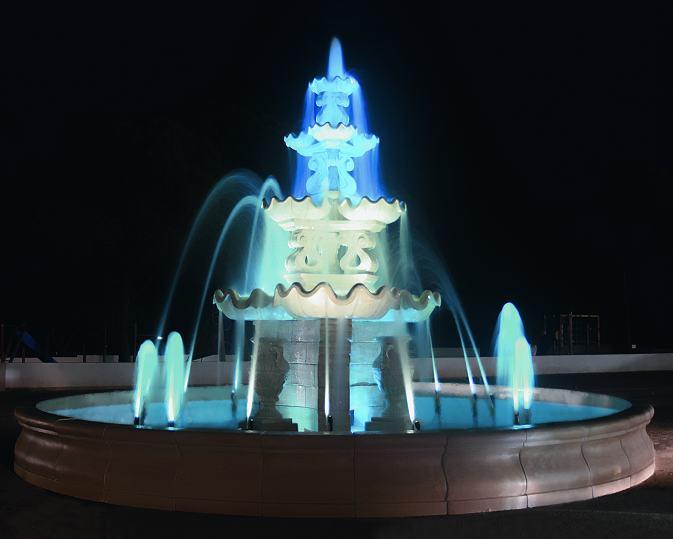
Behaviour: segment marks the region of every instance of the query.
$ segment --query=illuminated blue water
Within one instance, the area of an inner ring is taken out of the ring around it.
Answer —
[[[195,243],[202,243],[204,239],[202,233],[206,227],[213,228],[213,222],[222,219],[229,220],[230,208],[231,201],[238,199],[243,195],[257,193],[262,181],[254,174],[246,171],[236,171],[222,178],[211,190],[197,213],[180,255],[169,289],[157,328],[156,334],[159,338],[163,333],[177,288],[178,282],[182,276],[185,265],[190,259],[190,255]],[[221,226],[227,227],[226,222]]]
[[[531,349],[526,339],[522,320],[518,311],[514,305],[508,302],[503,307],[499,316],[496,331],[494,353],[497,359],[497,384],[512,388],[513,409],[518,414],[520,409],[529,410],[535,384],[534,368]]]
[[[327,76],[330,80],[336,77],[343,77],[345,72],[342,48],[340,42],[337,38],[333,38],[330,45],[328,64]]]
[[[300,155],[293,151],[289,150],[295,159],[295,166],[293,190],[292,195],[299,200],[307,195],[306,188],[306,183],[310,172],[308,166],[309,158]],[[304,108],[302,118],[301,130],[306,131],[310,126],[315,125],[315,95],[311,90],[308,84],[306,91],[304,101]]]
[[[354,175],[358,183],[358,192],[362,195],[374,200],[386,196],[380,176],[379,151],[378,145],[360,158],[355,159],[355,166]],[[367,106],[361,86],[359,86],[351,96],[351,101],[350,116],[352,119],[352,123],[360,132],[369,133]]]
[[[444,396],[440,399],[440,414],[436,413],[434,396],[414,396],[416,417],[420,419],[423,430],[512,428],[512,405],[510,400],[497,399],[494,414],[488,400],[482,399],[475,400],[470,397]],[[236,407],[232,409],[230,397],[231,385],[209,388],[198,388],[199,396],[189,400],[189,391],[176,427],[182,428],[236,429],[245,418],[246,413],[245,398],[239,399]],[[58,415],[90,421],[131,425],[133,421],[133,405],[124,392],[58,398],[38,403],[38,409]],[[531,416],[534,425],[592,419],[611,415],[629,407],[629,403],[619,399],[610,399],[610,406],[599,406],[533,401]],[[299,425],[299,431],[314,430],[317,423],[314,410],[278,406],[279,410],[283,416],[291,418]],[[162,402],[154,402],[148,405],[145,426],[156,428],[165,428],[167,423],[166,408]],[[364,422],[374,416],[380,415],[381,409],[372,406],[366,415],[362,415],[352,429],[354,433],[364,430]],[[206,393],[212,398],[203,398]],[[112,401],[102,404],[102,400]]]
[[[142,414],[146,398],[150,395],[158,372],[158,355],[156,347],[151,340],[147,340],[142,343],[137,354],[135,370],[134,403],[134,417],[140,418]]]
[[[166,345],[164,365],[165,365],[165,382],[164,401],[167,418],[170,423],[174,423],[180,418],[188,379],[186,372],[185,351],[183,342],[179,333],[175,332],[171,332],[168,337]]]

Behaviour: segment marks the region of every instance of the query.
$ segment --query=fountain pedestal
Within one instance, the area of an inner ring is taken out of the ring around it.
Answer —
[[[255,340],[258,344],[255,392],[260,400],[260,408],[254,419],[256,428],[263,428],[259,421],[275,424],[281,415],[279,410],[287,410],[303,430],[349,432],[351,427],[349,386],[352,321],[348,319],[328,319],[316,320],[280,321],[255,321]],[[328,421],[328,415],[332,416],[331,426]]]
[[[408,338],[400,337],[385,336],[378,339],[381,345],[381,350],[379,355],[373,363],[372,367],[375,380],[379,389],[384,395],[386,405],[381,416],[375,417],[364,426],[367,431],[401,431],[408,430],[412,427],[407,404],[407,398],[405,387],[404,367],[401,355],[404,352],[400,349],[408,345]],[[411,373],[409,373],[409,380],[411,380]]]
[[[289,366],[283,355],[283,344],[281,340],[262,337],[256,337],[257,354],[256,363],[256,375],[255,392],[259,398],[259,409],[254,418],[255,429],[262,430],[287,431],[296,431],[298,426],[289,419],[283,418],[276,406],[287,377]]]

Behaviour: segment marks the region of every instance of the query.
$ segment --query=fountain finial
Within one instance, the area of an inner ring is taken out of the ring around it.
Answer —
[[[376,136],[359,132],[356,126],[352,125],[348,110],[352,108],[350,97],[360,87],[356,79],[346,74],[344,67],[341,45],[338,39],[334,38],[331,44],[328,65],[327,77],[313,80],[309,85],[310,92],[314,95],[315,121],[297,136],[289,135],[284,138],[286,145],[302,156],[309,158],[306,165],[311,172],[306,182],[306,193],[320,202],[329,191],[338,193],[340,199],[360,200],[361,196],[358,192],[357,179],[351,174],[355,168],[355,161],[376,147],[380,140]]]

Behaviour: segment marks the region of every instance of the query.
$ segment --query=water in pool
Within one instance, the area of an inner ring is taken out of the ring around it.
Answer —
[[[438,410],[434,395],[416,395],[414,399],[417,418],[421,423],[423,432],[450,429],[473,429],[514,428],[512,404],[510,399],[496,398],[494,410],[488,399],[474,399],[469,396],[444,395],[440,398]],[[190,428],[236,430],[246,417],[245,399],[240,399],[233,407],[230,395],[231,388],[226,386],[207,388],[200,388],[187,398],[177,428]],[[126,391],[64,397],[41,402],[37,407],[43,411],[71,418],[108,423],[132,425],[134,417],[133,408]],[[610,398],[599,406],[594,404],[571,404],[538,400],[532,402],[531,425],[592,419],[614,414],[629,407],[629,403],[620,399]],[[277,406],[281,414],[297,423],[299,432],[317,432],[317,413],[306,408]],[[166,428],[168,422],[164,402],[153,402],[148,405],[145,428]],[[382,412],[381,408],[367,407],[363,409],[354,410],[352,432],[364,431],[365,423]]]

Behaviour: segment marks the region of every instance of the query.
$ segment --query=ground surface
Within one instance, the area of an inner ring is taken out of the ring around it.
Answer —
[[[328,537],[406,537],[435,538],[536,537],[569,539],[611,537],[673,537],[673,373],[544,377],[539,385],[598,391],[626,397],[633,401],[653,403],[657,412],[649,430],[657,452],[657,467],[655,476],[642,485],[626,492],[589,501],[544,508],[475,515],[397,519],[331,520],[263,519],[157,511],[114,506],[70,498],[39,489],[20,480],[12,471],[14,446],[19,430],[13,416],[13,407],[36,402],[54,394],[39,392],[0,392],[0,538],[55,538],[180,537],[186,539],[209,537],[246,539],[256,537],[311,537],[321,539]]]

